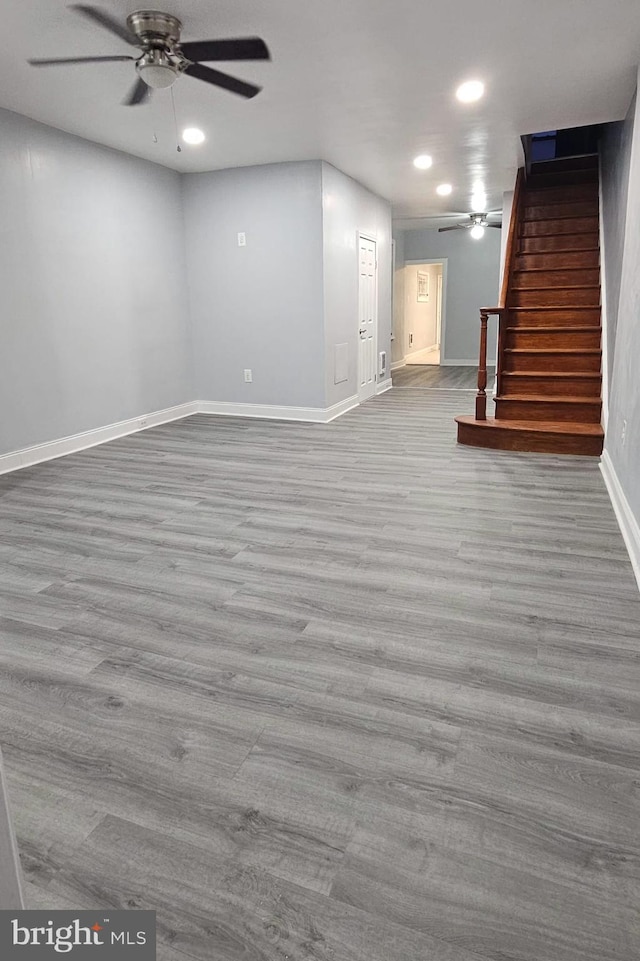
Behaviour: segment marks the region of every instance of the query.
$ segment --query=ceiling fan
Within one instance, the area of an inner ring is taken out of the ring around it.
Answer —
[[[503,226],[501,222],[489,222],[488,217],[497,214],[501,214],[500,210],[487,213],[472,213],[468,215],[469,221],[450,226],[440,227],[439,232],[463,229],[471,229],[472,235],[478,238],[482,236],[486,227],[494,227],[499,229]]]
[[[180,40],[182,24],[176,17],[157,11],[141,10],[128,16],[125,25],[100,8],[75,3],[70,8],[101,26],[131,46],[139,48],[141,52],[134,56],[126,55],[28,60],[32,66],[47,66],[118,61],[133,61],[138,75],[136,82],[123,103],[131,107],[147,100],[153,88],[170,87],[177,78],[185,74],[250,99],[260,92],[260,87],[203,65],[200,61],[269,60],[271,56],[263,39],[252,37],[186,42]]]

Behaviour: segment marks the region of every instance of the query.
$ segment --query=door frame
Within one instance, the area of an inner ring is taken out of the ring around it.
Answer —
[[[442,264],[442,288],[441,311],[441,322],[440,367],[446,360],[446,326],[448,275],[448,258],[442,257],[435,258],[424,258],[412,260],[405,260],[404,266],[417,266],[425,264]],[[403,302],[403,316],[404,314],[405,305]]]
[[[374,281],[374,318],[373,327],[374,333],[373,337],[374,343],[374,380],[375,388],[372,396],[376,395],[379,382],[378,328],[379,282],[378,260],[379,256],[379,239],[369,232],[358,229],[356,233],[356,257],[358,292],[358,306],[359,302],[360,269],[359,264],[359,253],[360,241],[364,240],[374,244],[376,253]],[[360,395],[360,359],[359,336],[360,318],[356,315],[356,335],[358,339],[357,354],[357,386],[359,403],[364,400]],[[389,358],[386,365],[388,370],[389,364]]]

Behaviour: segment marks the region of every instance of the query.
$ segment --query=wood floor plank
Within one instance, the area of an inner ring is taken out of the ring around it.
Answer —
[[[0,737],[25,874],[27,905],[34,907],[146,907],[158,910],[159,959],[235,961],[633,961],[640,957],[640,846],[638,842],[640,763],[640,597],[597,464],[586,458],[494,452],[457,446],[453,418],[464,411],[464,392],[445,390],[391,390],[328,425],[197,415],[0,478]]]

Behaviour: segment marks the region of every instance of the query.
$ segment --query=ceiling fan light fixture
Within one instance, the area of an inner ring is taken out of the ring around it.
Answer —
[[[433,161],[431,156],[424,154],[418,156],[414,159],[413,163],[416,168],[420,170],[425,170],[429,169],[432,165]]]
[[[452,184],[445,183],[439,185],[436,189],[436,193],[440,196],[447,196],[451,194],[453,190]]]
[[[457,99],[463,103],[471,103],[481,99],[484,93],[484,84],[478,80],[471,80],[463,83],[457,88],[456,95]]]
[[[182,133],[182,138],[184,142],[190,145],[198,145],[204,142],[205,138],[204,132],[198,128],[191,127],[189,128],[185,128]]]
[[[178,77],[180,72],[178,66],[172,62],[167,53],[160,49],[151,49],[143,54],[136,63],[136,70],[141,79],[151,88],[158,89],[170,87]]]
[[[479,240],[484,236],[485,230],[483,226],[479,224],[475,224],[470,231],[470,236],[475,240]]]

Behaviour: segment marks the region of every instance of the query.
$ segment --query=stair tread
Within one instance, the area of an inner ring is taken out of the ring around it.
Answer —
[[[456,422],[476,425],[477,427],[498,428],[520,431],[524,430],[545,433],[555,433],[559,434],[604,437],[604,432],[601,424],[589,424],[554,421],[543,421],[507,420],[490,417],[482,421],[477,420],[471,415],[464,415],[455,418]]]
[[[538,354],[542,355],[551,354],[581,354],[592,355],[601,354],[602,350],[598,348],[545,347],[541,348],[537,347],[519,347],[517,348],[504,348],[505,352],[515,354]],[[522,330],[522,328],[510,328],[508,329]],[[537,331],[545,328],[533,328]]]
[[[597,325],[569,326],[565,325],[555,326],[523,326],[519,327],[509,326],[506,328],[506,332],[530,333],[565,333],[569,332],[574,333],[587,333],[595,331],[601,331],[601,327]]]
[[[592,404],[602,404],[601,398],[598,397],[578,395],[520,394],[512,395],[496,395],[495,400],[525,402],[554,403],[583,404],[587,403]]]
[[[571,252],[578,253],[582,253],[589,251],[599,250],[599,245],[593,245],[595,246],[577,248],[573,247],[561,248],[555,248],[551,250],[545,251],[524,252],[524,254],[519,254],[522,256],[534,254],[545,254],[545,255]],[[563,234],[560,236],[575,236],[572,234]],[[541,239],[539,238],[529,238],[528,239]]]
[[[514,377],[530,377],[534,376],[545,377],[551,377],[559,379],[566,378],[601,378],[601,373],[595,372],[568,372],[546,371],[507,371],[503,372],[503,376]]]
[[[562,266],[548,266],[526,267],[515,267],[515,273],[529,273],[561,271],[574,271],[599,270],[598,266],[570,265]],[[552,253],[557,253],[557,251],[553,251]],[[583,253],[581,249],[579,253]]]
[[[523,223],[535,223],[542,224],[549,221],[553,221],[577,219],[582,219],[599,216],[597,212],[592,214],[579,213],[571,214],[559,214],[543,218],[523,217],[520,222]],[[539,204],[535,205],[531,204],[526,204],[525,207],[542,206],[550,206],[546,204]]]
[[[601,284],[591,284],[569,285],[565,284],[557,285],[546,285],[528,287],[512,286],[511,290],[525,291],[540,290],[571,290],[594,289],[600,289]]]
[[[540,306],[509,306],[506,310],[513,311],[520,311],[525,310],[530,312],[535,311],[556,311],[561,310],[565,311],[570,310],[589,310],[600,309],[600,305],[542,305]]]

